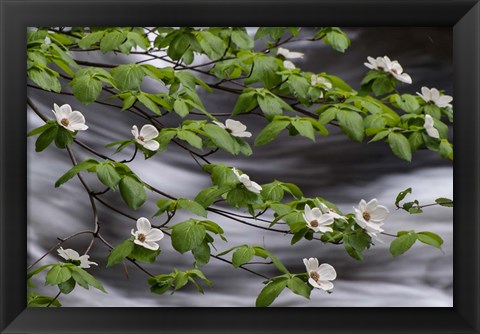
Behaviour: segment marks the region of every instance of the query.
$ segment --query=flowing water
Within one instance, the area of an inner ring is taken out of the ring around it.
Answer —
[[[384,227],[387,232],[394,233],[399,230],[433,231],[444,238],[443,252],[420,243],[398,258],[392,258],[388,250],[391,238],[382,235],[384,242],[365,252],[365,259],[362,263],[349,257],[341,246],[304,241],[290,247],[290,237],[236,223],[210,213],[209,218],[221,224],[230,243],[215,242],[218,251],[243,243],[264,245],[293,272],[304,272],[303,257],[314,257],[335,267],[338,275],[333,295],[314,290],[310,302],[285,290],[273,306],[337,306],[342,307],[395,306],[420,306],[449,307],[453,305],[453,237],[453,209],[435,206],[428,208],[420,216],[394,210],[393,203],[398,192],[408,187],[414,188],[412,197],[427,205],[438,197],[453,198],[453,169],[451,163],[428,151],[417,152],[412,163],[401,161],[392,155],[385,143],[359,144],[350,141],[334,127],[330,135],[313,143],[304,138],[283,135],[267,146],[254,149],[253,158],[234,157],[219,152],[211,157],[212,163],[223,162],[240,168],[258,183],[267,183],[275,179],[297,184],[307,196],[322,196],[337,204],[342,211],[351,212],[361,199],[377,198],[392,211]],[[398,59],[405,71],[412,76],[414,84],[406,88],[413,94],[424,85],[443,89],[452,96],[452,32],[445,28],[347,28],[353,46],[343,55],[319,43],[300,42],[287,47],[305,53],[304,59],[294,61],[301,69],[338,75],[356,88],[367,69],[363,65],[367,57],[389,55],[391,59]],[[59,298],[64,306],[253,306],[255,299],[262,287],[261,278],[213,259],[202,269],[215,286],[202,295],[188,287],[172,295],[150,294],[145,275],[128,263],[128,279],[122,264],[109,269],[104,268],[108,251],[101,243],[95,243],[90,253],[92,260],[99,263],[99,267],[88,270],[103,283],[109,294],[77,288],[70,295]],[[57,243],[55,239],[92,226],[92,215],[88,197],[77,178],[56,189],[53,185],[56,179],[72,166],[65,152],[51,147],[41,153],[34,153],[34,138],[28,139],[28,265]],[[143,180],[174,196],[193,198],[201,188],[210,185],[209,177],[196,165],[187,152],[170,144],[169,150],[146,161],[139,157],[129,165]],[[130,129],[133,124],[144,125],[143,120],[124,112],[121,116],[117,109],[96,104],[85,107],[68,97],[29,89],[28,94],[49,118],[53,103],[68,103],[85,114],[89,130],[78,134],[78,139],[108,155],[114,150],[103,148],[103,144],[131,137]],[[134,225],[132,221],[109,210],[98,203],[102,232],[113,245],[127,238]],[[189,269],[193,260],[191,254],[180,255],[173,250],[166,237],[160,243],[162,251],[155,264],[144,266],[150,271],[158,274],[171,272],[173,268]],[[229,112],[236,101],[224,94],[214,100],[205,93],[204,99],[207,109],[212,112]],[[156,210],[156,194],[148,193],[149,201],[135,213],[125,210],[136,216],[151,217]],[[255,135],[267,123],[255,116],[237,116]],[[82,52],[75,57],[90,61],[117,62],[127,59],[121,56],[110,58]],[[64,244],[64,248],[73,248],[82,252],[88,244],[88,237],[81,236]],[[108,192],[104,198],[114,206],[125,208],[118,193]],[[38,127],[43,122],[29,110],[28,128]],[[271,276],[278,274],[273,266],[249,266]],[[38,289],[49,295],[56,295],[56,290],[35,280]],[[93,177],[86,175],[86,179],[95,191],[103,189]],[[82,149],[74,146],[74,152],[79,161],[88,157]],[[133,150],[128,149],[114,157],[118,160],[130,157]],[[189,217],[180,211],[171,223],[179,222]],[[164,122],[172,126],[179,120],[174,116],[167,116]],[[51,263],[59,260],[58,256],[50,255],[40,263]],[[160,224],[161,217],[152,220]]]

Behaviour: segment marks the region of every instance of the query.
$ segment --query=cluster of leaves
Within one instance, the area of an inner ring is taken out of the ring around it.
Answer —
[[[176,291],[182,288],[190,282],[197,288],[198,292],[203,294],[204,291],[200,284],[195,279],[199,279],[205,282],[208,286],[212,286],[212,282],[197,268],[189,270],[181,271],[174,269],[173,273],[167,274],[163,274],[156,276],[147,278],[148,282],[151,286],[150,290],[154,293],[159,294],[163,294],[172,288],[172,294]]]
[[[48,120],[45,124],[33,130],[26,135],[31,136],[39,135],[37,139],[35,144],[35,148],[36,152],[40,152],[44,150],[53,142],[55,143],[56,147],[63,149],[72,144],[74,139],[73,138],[77,131],[72,132],[59,125],[56,121]]]
[[[118,187],[122,198],[128,206],[134,210],[138,209],[146,200],[146,194],[145,185],[141,179],[125,164],[110,160],[100,162],[95,159],[91,158],[77,164],[60,177],[55,184],[55,188],[60,186],[74,177],[82,171],[95,172],[99,181],[108,187],[114,190]]]
[[[45,285],[57,286],[62,294],[68,294],[73,291],[77,284],[87,290],[91,286],[105,293],[107,293],[101,283],[90,274],[75,263],[69,262],[68,261],[55,264],[49,264],[42,266],[27,274],[27,283],[35,275],[36,275],[48,268],[50,268],[45,277]],[[55,306],[60,306],[60,303],[55,303],[55,299],[37,294],[32,292],[29,298],[31,298],[30,302],[36,305],[32,306],[44,306],[51,304]]]
[[[400,203],[408,194],[412,193],[412,188],[408,188],[398,194],[395,201],[395,205],[397,209],[401,209],[411,214],[418,214],[423,212],[422,207],[417,199],[409,202],[406,202],[400,205]],[[442,197],[435,199],[435,203],[441,206],[448,207],[453,207],[453,201],[450,199]]]

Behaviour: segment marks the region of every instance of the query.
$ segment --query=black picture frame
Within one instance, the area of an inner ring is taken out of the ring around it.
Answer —
[[[480,333],[480,235],[479,202],[480,84],[480,3],[476,1],[376,1],[267,1],[263,0],[223,1],[144,1],[46,1],[0,0],[0,95],[0,300],[0,333],[139,333],[144,332],[173,333],[376,333]],[[274,308],[266,309],[244,308],[199,308],[195,309],[173,308],[73,308],[54,309],[26,308],[25,260],[26,256],[26,114],[26,48],[25,44],[26,26],[57,26],[158,26],[233,26],[237,25],[256,26],[445,26],[454,29],[454,106],[456,113],[454,140],[455,150],[454,177],[454,308]]]

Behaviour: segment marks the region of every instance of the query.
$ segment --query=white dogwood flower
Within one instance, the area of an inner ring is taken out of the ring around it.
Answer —
[[[355,219],[358,225],[365,229],[367,233],[371,236],[376,238],[377,233],[383,232],[383,229],[380,227],[384,224],[382,222],[386,219],[389,214],[389,210],[385,206],[379,205],[377,199],[373,199],[367,203],[363,198],[359,203],[358,208],[354,207],[355,215]]]
[[[382,71],[389,73],[393,76],[399,81],[404,82],[409,84],[413,83],[411,78],[407,73],[403,73],[403,69],[397,60],[391,61],[387,55],[383,57],[378,57],[375,59],[372,57],[367,57],[368,63],[364,63],[365,66],[371,69]]]
[[[63,249],[61,246],[57,251],[60,256],[66,260],[70,262],[75,264],[81,268],[90,268],[90,265],[98,265],[97,263],[89,261],[89,255],[84,255],[80,256],[78,252],[72,249]]]
[[[434,121],[433,119],[429,114],[425,115],[425,122],[423,126],[426,130],[427,134],[431,137],[436,138],[438,139],[440,136],[438,131],[435,127],[434,129]]]
[[[222,122],[213,121],[215,124],[224,129],[228,132],[233,136],[238,137],[250,137],[253,135],[249,132],[244,130],[248,128],[242,123],[238,121],[230,119],[227,119],[224,125]]]
[[[299,52],[293,52],[285,48],[279,47],[277,51],[277,55],[280,55],[287,59],[294,59],[303,58],[304,54]]]
[[[78,131],[87,130],[88,126],[85,123],[85,119],[82,113],[78,111],[72,111],[71,105],[65,104],[60,107],[56,104],[54,104],[54,110],[52,110],[56,118],[57,123],[61,126],[70,131]]]
[[[291,70],[295,69],[296,67],[291,61],[287,60],[286,59],[283,63],[283,65],[286,69]]]
[[[158,142],[154,140],[159,134],[158,130],[152,125],[148,124],[143,126],[139,132],[136,125],[133,126],[131,131],[137,143],[138,143],[144,147],[149,150],[154,151],[158,150],[160,146]]]
[[[156,251],[160,246],[155,242],[160,240],[164,237],[164,233],[160,230],[156,228],[152,228],[150,223],[147,218],[142,217],[138,219],[136,224],[137,228],[136,233],[132,228],[131,233],[134,237],[134,243],[148,249]]]
[[[333,88],[332,83],[327,79],[321,76],[318,76],[314,74],[311,77],[311,85],[320,85],[327,89],[328,90]]]
[[[309,277],[308,281],[313,287],[328,291],[332,290],[335,287],[331,281],[335,280],[337,276],[335,269],[330,265],[325,263],[320,265],[317,258],[312,258],[308,259],[304,258],[303,261],[307,270]]]
[[[250,177],[246,174],[242,174],[240,175],[238,170],[235,168],[233,168],[233,171],[236,176],[241,183],[250,191],[257,194],[261,192],[262,188],[259,184],[255,182],[250,180]]]
[[[418,95],[426,102],[432,102],[437,106],[440,108],[449,107],[451,108],[452,106],[449,102],[453,101],[453,97],[448,95],[440,95],[440,93],[436,88],[432,88],[430,89],[426,87],[422,87],[421,89],[422,93],[417,92],[417,96]]]
[[[333,216],[329,213],[324,213],[317,207],[312,208],[306,203],[304,210],[303,217],[309,228],[316,232],[326,233],[327,232],[331,232],[333,231],[332,227],[327,226],[333,224],[334,220]]]

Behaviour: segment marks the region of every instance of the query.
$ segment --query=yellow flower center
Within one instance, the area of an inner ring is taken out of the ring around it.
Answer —
[[[70,122],[69,121],[67,118],[63,118],[61,121],[61,124],[64,126],[68,126]]]
[[[369,221],[371,217],[369,213],[368,212],[364,212],[363,214],[363,218],[367,221]]]
[[[310,276],[314,281],[318,282],[319,278],[320,278],[318,272],[314,271],[312,271],[311,273],[310,271]]]
[[[316,220],[312,220],[310,223],[311,226],[314,227],[318,227],[319,225],[318,221]]]
[[[137,239],[141,242],[145,242],[146,238],[146,236],[144,234],[140,233],[139,235],[138,233]]]

